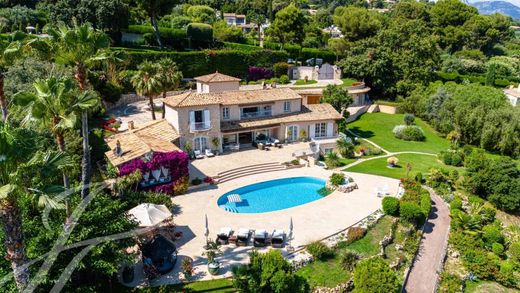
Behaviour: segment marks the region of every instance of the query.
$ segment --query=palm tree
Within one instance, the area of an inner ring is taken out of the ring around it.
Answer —
[[[11,42],[5,47],[0,46],[1,47],[0,58],[0,107],[2,114],[2,121],[6,122],[8,115],[8,103],[7,98],[4,91],[4,83],[5,73],[7,70],[8,66],[12,64],[16,57],[19,57],[22,50],[22,40],[25,39],[25,34],[18,32],[11,35]]]
[[[163,88],[163,81],[160,74],[160,68],[159,66],[148,61],[145,61],[138,66],[138,70],[135,74],[131,79],[132,84],[136,90],[137,94],[148,98],[152,116],[152,120],[156,120],[153,98],[161,92]]]
[[[92,91],[85,91],[78,94],[76,85],[73,79],[69,78],[63,78],[59,79],[54,77],[44,80],[38,80],[33,84],[35,92],[22,92],[18,93],[13,96],[13,101],[19,105],[23,106],[27,113],[25,120],[27,122],[36,122],[44,128],[50,129],[54,136],[58,148],[61,152],[65,152],[65,142],[64,135],[67,130],[74,129],[78,121],[77,116],[83,109],[87,109],[93,107],[99,102],[97,96],[92,95]],[[70,188],[69,177],[63,169],[63,187],[68,190]],[[71,215],[67,204],[67,217]]]
[[[354,145],[351,138],[346,137],[345,138],[341,138],[336,141],[336,146],[340,154],[345,158],[352,157],[354,152]]]
[[[89,24],[85,24],[79,25],[76,22],[72,28],[63,24],[59,25],[57,29],[53,28],[49,28],[45,31],[49,36],[51,50],[54,54],[56,62],[68,65],[73,66],[75,73],[74,77],[79,85],[80,92],[90,92],[88,80],[88,72],[91,67],[98,63],[109,59],[110,55],[109,49],[110,41],[108,37],[103,32],[96,30]],[[84,198],[88,196],[89,190],[91,164],[90,157],[89,135],[88,124],[88,112],[101,104],[97,103],[96,105],[91,104],[87,107],[83,108],[81,116],[83,144],[81,197]]]
[[[52,168],[61,168],[60,166],[64,161],[60,159],[55,159],[55,155],[39,157],[47,160],[41,160],[36,157],[30,160],[27,160],[34,152],[36,148],[36,135],[28,136],[28,131],[22,128],[14,128],[4,122],[0,122],[0,219],[2,224],[4,235],[4,245],[6,249],[6,258],[11,264],[16,285],[21,290],[27,286],[29,282],[29,269],[26,267],[27,259],[25,251],[24,234],[22,228],[22,219],[18,201],[28,190],[26,187],[33,178],[35,174],[44,171],[48,172]],[[43,204],[48,203],[56,207],[60,206],[53,199],[45,193],[41,193],[42,197],[37,196],[36,200]],[[32,170],[33,174],[29,176],[27,170]],[[63,157],[63,153],[59,155]]]
[[[176,89],[179,85],[182,79],[182,72],[178,71],[176,64],[171,59],[167,58],[163,58],[156,64],[159,68],[159,78],[161,79],[161,83],[162,87],[161,88],[163,100],[162,118],[165,119],[165,106],[164,101],[166,97],[168,91]]]

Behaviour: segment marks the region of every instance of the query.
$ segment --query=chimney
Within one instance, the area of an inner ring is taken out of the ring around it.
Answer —
[[[134,122],[135,121],[128,121],[127,124],[128,124],[128,128],[129,130],[133,130],[135,129]]]

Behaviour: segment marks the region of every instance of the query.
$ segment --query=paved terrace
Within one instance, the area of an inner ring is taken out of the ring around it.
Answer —
[[[305,151],[303,152],[311,153],[309,143],[295,143],[284,145],[281,149],[272,147],[271,146],[269,151],[252,148],[247,149],[236,152],[227,152],[214,157],[194,160],[190,165],[190,177],[193,178],[197,177],[202,179],[207,176],[215,177],[219,172],[257,164],[275,162],[282,163],[295,159],[291,154]]]
[[[204,233],[205,229],[204,216],[208,215],[210,238],[214,239],[221,227],[230,227],[236,231],[240,228],[263,229],[270,231],[274,229],[283,229],[287,232],[291,216],[293,218],[294,228],[294,238],[291,243],[293,247],[297,247],[325,238],[350,226],[369,215],[381,207],[381,198],[377,197],[374,188],[387,185],[392,194],[396,193],[398,186],[398,180],[382,177],[356,173],[347,173],[359,184],[359,189],[349,193],[335,192],[322,199],[303,205],[283,210],[265,213],[251,214],[241,214],[227,212],[217,206],[216,200],[223,194],[233,189],[258,182],[286,177],[305,176],[312,176],[327,179],[333,172],[317,167],[306,167],[297,169],[286,170],[247,176],[173,198],[173,202],[178,207],[175,214],[176,230],[183,231],[184,237],[176,242],[180,258],[187,256],[193,258],[196,271],[194,280],[203,280],[231,276],[230,268],[234,265],[248,262],[248,253],[253,247],[243,247],[237,248],[233,245],[222,246],[223,256],[219,257],[222,266],[221,270],[222,274],[218,276],[212,276],[207,273],[206,259],[202,256],[205,239]],[[180,282],[180,259],[174,271],[152,282],[152,286]],[[243,164],[251,164],[252,157],[259,157],[258,151],[250,152],[237,152],[236,157],[242,157]],[[219,170],[228,159],[225,155],[200,161],[212,162]],[[283,254],[287,254],[286,250],[282,249]],[[275,150],[267,154],[275,154]]]

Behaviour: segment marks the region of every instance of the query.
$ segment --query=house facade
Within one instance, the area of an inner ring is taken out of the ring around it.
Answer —
[[[329,104],[317,104],[307,105],[303,97],[290,88],[275,88],[246,91],[239,91],[239,79],[216,72],[212,74],[195,78],[197,82],[197,90],[167,97],[165,101],[165,119],[175,128],[179,135],[179,147],[185,149],[188,144],[193,150],[201,150],[210,149],[222,151],[252,146],[255,142],[269,140],[278,140],[282,142],[292,142],[300,140],[317,140],[337,138],[338,131],[335,121],[343,117]]]
[[[520,105],[520,84],[518,88],[516,88],[512,87],[504,90],[504,92],[510,103],[514,106]]]

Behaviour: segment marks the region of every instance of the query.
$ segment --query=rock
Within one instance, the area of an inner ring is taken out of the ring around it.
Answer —
[[[403,250],[403,246],[400,244],[396,244],[395,247],[397,251],[402,251]]]
[[[451,254],[451,257],[456,258],[458,258],[460,255],[461,254],[457,251],[453,251]]]

